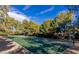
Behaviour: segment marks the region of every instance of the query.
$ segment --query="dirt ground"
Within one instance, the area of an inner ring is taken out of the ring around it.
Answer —
[[[9,40],[1,36],[0,37],[0,54],[23,54],[28,53],[28,51],[18,44],[16,42],[12,41]]]
[[[79,41],[76,41],[74,45],[66,50],[65,49],[64,54],[79,54]]]

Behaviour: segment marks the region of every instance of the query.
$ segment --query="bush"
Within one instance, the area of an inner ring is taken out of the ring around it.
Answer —
[[[0,36],[6,36],[8,35],[4,32],[1,32],[0,30]]]

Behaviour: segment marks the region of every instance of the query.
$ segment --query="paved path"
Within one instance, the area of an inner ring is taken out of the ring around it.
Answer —
[[[0,54],[18,54],[16,53],[21,54],[29,53],[27,52],[29,51],[25,49],[21,46],[15,42],[13,41],[11,41],[5,38],[0,36]]]
[[[79,41],[77,41],[74,46],[73,45],[70,49],[69,47],[68,49],[64,51],[64,54],[79,54]]]

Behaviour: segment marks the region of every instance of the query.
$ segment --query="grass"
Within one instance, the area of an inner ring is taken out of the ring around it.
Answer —
[[[31,52],[37,54],[35,53],[40,54],[57,54],[61,53],[59,54],[64,53],[62,52],[70,46],[67,46],[63,44],[57,43],[52,43],[54,42],[50,43],[52,42],[43,38],[33,37],[23,37],[15,36],[17,37],[13,36],[9,36],[9,38],[15,41],[27,49]]]

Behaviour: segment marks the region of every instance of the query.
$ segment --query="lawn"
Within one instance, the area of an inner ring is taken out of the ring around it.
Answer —
[[[61,43],[56,43],[56,42],[52,40],[51,42],[51,40],[47,40],[46,38],[35,37],[27,36],[10,36],[7,38],[9,38],[21,45],[30,51],[31,53],[36,54],[62,54],[64,50],[67,50],[65,49],[69,48],[69,46],[65,44]]]

